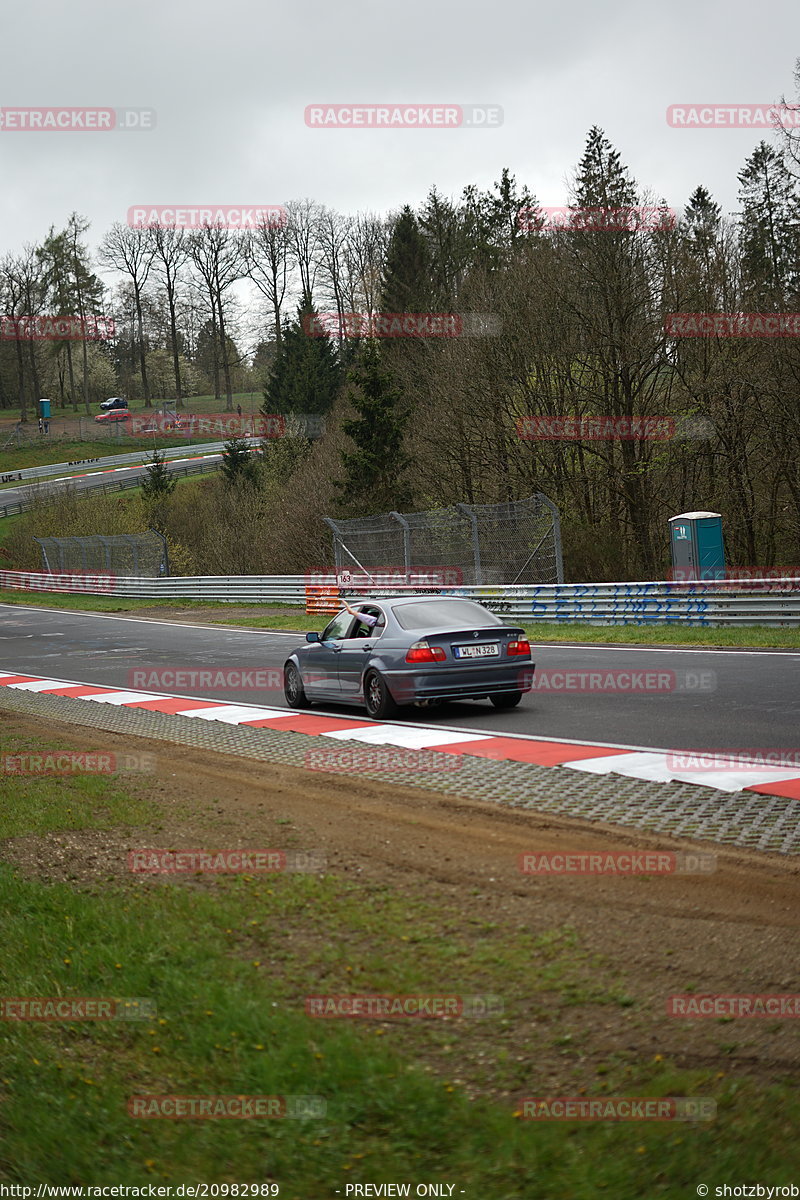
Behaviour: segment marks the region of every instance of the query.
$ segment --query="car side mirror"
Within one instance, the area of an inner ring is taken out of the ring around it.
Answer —
[[[306,635],[306,641],[310,643],[316,643],[320,642],[320,634],[317,632],[307,632]]]

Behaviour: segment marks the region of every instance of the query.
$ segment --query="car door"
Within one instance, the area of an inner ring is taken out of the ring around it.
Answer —
[[[371,628],[356,618],[347,638],[342,641],[338,660],[339,688],[343,700],[357,700],[360,696],[362,676],[376,643],[385,629],[385,615],[379,606],[372,604],[359,605],[359,611],[378,617],[376,624]]]
[[[302,665],[302,675],[305,692],[310,697],[319,697],[338,698],[340,694],[339,671],[338,664],[344,641],[356,619],[344,609],[332,619],[320,636],[320,642],[310,643],[304,649]]]

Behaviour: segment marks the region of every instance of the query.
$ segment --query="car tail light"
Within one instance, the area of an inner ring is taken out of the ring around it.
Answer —
[[[510,641],[507,646],[507,654],[510,656],[529,656],[531,651],[530,643],[526,639]]]
[[[446,657],[446,652],[441,646],[431,646],[427,641],[423,640],[415,643],[409,648],[405,657],[406,663],[445,661]]]

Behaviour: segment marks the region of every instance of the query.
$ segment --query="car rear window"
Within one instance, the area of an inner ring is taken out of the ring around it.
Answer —
[[[475,602],[464,599],[454,599],[445,601],[427,600],[411,601],[393,606],[394,616],[404,630],[419,630],[452,626],[456,628],[469,627],[481,627],[504,624],[499,618]]]

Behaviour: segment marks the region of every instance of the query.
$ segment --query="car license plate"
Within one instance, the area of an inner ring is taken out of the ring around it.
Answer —
[[[461,659],[466,658],[475,658],[494,657],[499,655],[499,644],[495,643],[479,643],[473,645],[457,646],[453,646],[454,656]]]

